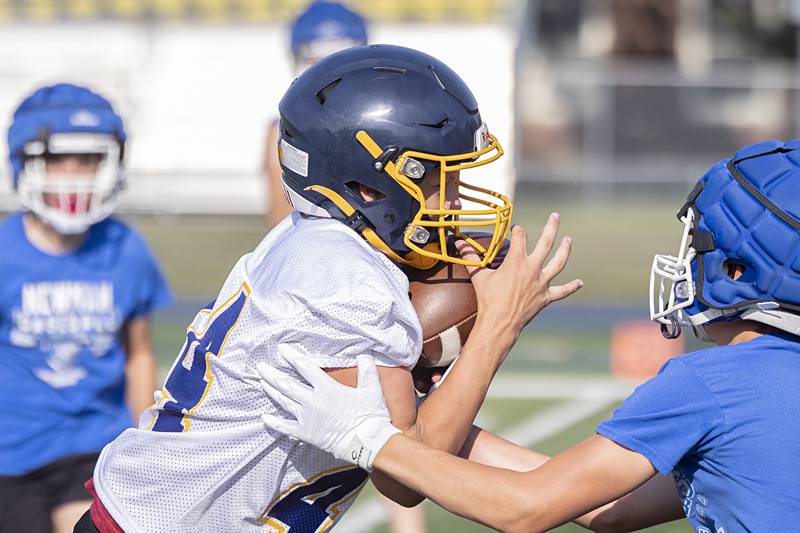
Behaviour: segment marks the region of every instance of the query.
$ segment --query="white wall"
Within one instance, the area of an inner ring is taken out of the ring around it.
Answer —
[[[17,24],[0,26],[0,124],[5,134],[14,108],[23,97],[41,84],[64,81],[88,84],[109,97],[124,117],[129,131],[129,188],[122,206],[127,209],[179,212],[262,213],[267,201],[259,172],[267,123],[275,116],[278,101],[291,80],[287,49],[288,35],[284,26],[232,25],[95,23],[90,24]],[[502,26],[377,25],[372,30],[372,41],[411,46],[435,55],[460,73],[474,91],[486,121],[508,150],[512,145],[513,36]],[[511,191],[511,156],[483,171],[480,182],[504,191]],[[11,203],[6,147],[2,142],[3,165],[0,180],[0,207],[8,207]]]

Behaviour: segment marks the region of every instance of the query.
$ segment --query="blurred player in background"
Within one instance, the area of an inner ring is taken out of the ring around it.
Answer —
[[[291,51],[295,77],[325,56],[343,49],[367,44],[367,26],[362,17],[341,3],[325,1],[314,1],[307,8],[293,23],[291,29]],[[269,126],[266,139],[263,168],[263,172],[267,187],[267,226],[271,228],[288,215],[292,209],[285,198],[281,182],[281,170],[278,158],[277,145],[279,137],[279,123],[276,118]]]
[[[315,389],[293,386],[273,368],[259,367],[267,382],[265,389],[298,417],[293,423],[266,415],[267,424],[329,451],[343,451],[342,442],[362,442],[364,455],[375,455],[375,467],[460,515],[508,532],[544,531],[571,520],[598,531],[632,531],[686,517],[697,532],[769,531],[796,532],[800,506],[800,462],[796,461],[800,429],[800,282],[800,141],[769,141],[747,147],[713,166],[697,184],[678,213],[683,231],[677,255],[656,255],[651,272],[651,318],[659,322],[665,337],[676,338],[684,327],[691,327],[699,338],[718,346],[670,359],[655,377],[639,387],[589,438],[552,459],[480,431],[473,435],[468,461],[428,448],[401,435],[383,441],[390,419],[381,404],[380,384],[369,359],[359,366],[364,378],[357,389],[340,386],[301,357],[288,357]],[[473,283],[492,273],[473,269]],[[337,423],[318,423],[336,417]]]
[[[91,477],[100,449],[132,424],[132,418],[152,403],[156,366],[150,332],[150,313],[171,302],[171,295],[154,259],[141,237],[124,223],[111,217],[124,184],[123,159],[126,136],[123,122],[106,99],[86,88],[62,84],[38,89],[18,106],[8,133],[12,177],[23,211],[10,215],[0,226],[0,277],[3,281],[0,302],[0,425],[0,532],[69,532],[92,499],[82,485]]]
[[[151,411],[104,449],[93,476],[98,497],[80,524],[103,531],[254,531],[313,533],[333,528],[368,479],[367,473],[319,449],[263,427],[262,414],[292,417],[264,395],[255,365],[285,365],[279,351],[290,345],[305,351],[308,359],[343,383],[356,383],[358,358],[377,359],[393,421],[430,446],[458,453],[497,368],[526,322],[545,306],[578,290],[581,282],[549,286],[569,258],[570,239],[563,240],[550,263],[543,262],[555,243],[558,221],[551,216],[533,259],[496,272],[494,283],[476,287],[479,303],[475,326],[446,382],[418,408],[411,373],[422,351],[422,327],[408,296],[409,282],[401,267],[431,268],[439,262],[490,264],[499,252],[510,223],[511,203],[503,195],[463,183],[461,173],[481,177],[471,169],[491,164],[504,152],[483,121],[474,97],[461,78],[443,63],[414,49],[384,45],[352,48],[333,54],[306,70],[281,99],[281,160],[284,184],[296,211],[269,232],[255,250],[239,259],[212,304],[197,314]],[[482,226],[492,232],[492,242],[464,259],[448,245],[450,238]],[[405,506],[418,505],[422,497],[380,474],[371,478],[378,490]],[[517,227],[510,246],[524,256],[526,234]],[[472,197],[483,209],[461,209],[461,198]]]

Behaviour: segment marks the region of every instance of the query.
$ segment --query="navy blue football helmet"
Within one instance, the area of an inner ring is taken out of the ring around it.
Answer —
[[[721,320],[742,319],[758,321],[800,336],[800,140],[788,142],[769,141],[742,148],[731,158],[717,163],[698,181],[678,215],[683,225],[683,235],[677,256],[656,254],[651,271],[650,294],[651,318],[661,323],[663,335],[672,339],[680,334],[680,326],[691,326],[702,340],[710,340],[704,330],[705,324]],[[731,279],[727,272],[733,265],[743,272],[738,279]]]
[[[428,269],[440,261],[481,266],[489,265],[504,241],[512,212],[511,202],[502,194],[462,182],[459,172],[493,162],[503,154],[501,146],[482,121],[475,98],[461,78],[446,65],[431,56],[412,49],[387,45],[373,45],[347,49],[324,58],[296,79],[280,102],[280,129],[279,152],[286,196],[295,209],[308,215],[337,218],[362,235],[371,244],[388,255],[394,262]],[[451,237],[465,238],[479,253],[480,261],[465,261],[446,246]],[[448,179],[456,179],[459,195],[471,209],[445,209],[445,186]],[[438,180],[439,208],[427,208],[420,185],[424,179]],[[474,229],[487,226],[492,237],[489,246],[482,246],[461,231],[466,228]],[[380,193],[379,198],[367,201],[358,192],[360,184]]]

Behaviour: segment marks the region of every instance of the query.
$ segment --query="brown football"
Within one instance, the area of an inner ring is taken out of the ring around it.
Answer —
[[[422,327],[423,339],[422,353],[417,364],[423,367],[441,367],[449,365],[459,354],[474,325],[477,312],[477,299],[467,271],[463,265],[440,262],[436,267],[425,271],[416,270],[409,272],[410,285],[409,290],[411,302],[416,311]],[[489,268],[497,268],[502,262],[508,248],[507,240]],[[488,244],[491,238],[489,234],[470,234],[482,245]]]

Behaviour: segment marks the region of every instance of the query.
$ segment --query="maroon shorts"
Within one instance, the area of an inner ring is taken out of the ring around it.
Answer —
[[[89,511],[84,515],[75,527],[74,533],[124,533],[123,530],[110,515],[97,495],[94,487],[94,483],[91,477],[85,484],[86,490],[93,495],[94,498]]]

